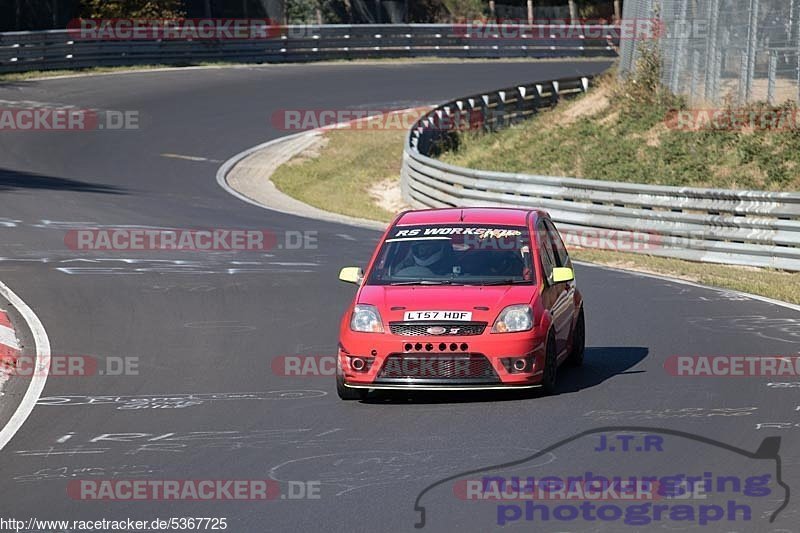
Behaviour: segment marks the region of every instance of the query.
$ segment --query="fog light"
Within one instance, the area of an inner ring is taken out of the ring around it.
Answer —
[[[534,359],[531,355],[527,357],[515,357],[501,358],[500,361],[507,372],[511,374],[530,373],[534,371],[535,364]]]
[[[352,358],[351,362],[351,366],[354,370],[359,371],[363,371],[366,366],[366,362],[361,358]]]

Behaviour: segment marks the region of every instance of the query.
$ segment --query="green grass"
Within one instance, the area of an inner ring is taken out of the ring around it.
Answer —
[[[405,131],[391,130],[342,129],[330,131],[326,135],[329,143],[322,149],[322,157],[294,160],[278,168],[271,178],[279,190],[313,206],[351,216],[383,221],[389,221],[395,215],[376,205],[368,193],[370,186],[388,179],[398,179]]]
[[[446,162],[461,166],[497,171],[569,176],[592,179],[667,185],[786,191],[800,191],[800,131],[738,131],[706,130],[687,131],[666,127],[665,122],[671,111],[686,106],[679,98],[666,98],[658,102],[624,98],[607,78],[598,89],[521,124],[491,135],[472,133],[462,135],[457,150],[441,157]],[[768,106],[756,104],[749,109],[765,110]],[[791,112],[796,108],[786,103],[785,110]]]

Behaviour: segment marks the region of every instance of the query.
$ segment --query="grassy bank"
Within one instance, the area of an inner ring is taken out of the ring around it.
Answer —
[[[371,192],[383,184],[399,182],[399,173],[405,132],[400,130],[376,130],[354,129],[329,131],[326,135],[326,142],[319,152],[305,153],[277,169],[271,178],[278,189],[306,203],[326,210],[351,216],[389,222],[396,213],[383,208]]]
[[[784,122],[781,130],[761,128],[762,118],[776,117],[793,118],[798,111],[792,103],[777,108],[756,104],[744,109],[720,106],[725,116],[756,117],[755,127],[726,128],[724,120],[716,127],[710,122],[712,105],[689,109],[681,99],[670,95],[638,97],[629,90],[629,84],[619,85],[612,75],[601,80],[597,88],[571,102],[542,113],[528,121],[491,135],[472,133],[462,135],[457,150],[443,155],[442,160],[455,165],[488,170],[578,177],[593,179],[668,185],[780,191],[800,190],[800,128],[786,128],[790,123]]]

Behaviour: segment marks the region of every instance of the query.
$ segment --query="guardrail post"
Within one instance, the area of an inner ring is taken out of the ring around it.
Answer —
[[[476,105],[476,100],[473,98],[468,98],[466,103],[467,108],[467,112],[468,128],[471,130],[483,129],[483,123],[485,119],[481,114],[479,106]]]
[[[519,121],[522,120],[526,117],[529,103],[526,99],[527,89],[523,86],[517,86],[517,111],[516,115],[515,120]]]
[[[506,125],[507,116],[505,106],[506,99],[507,95],[506,91],[497,91],[498,98],[498,102],[494,110],[494,114],[496,118],[495,123],[495,129],[504,128]]]
[[[481,102],[481,116],[483,117],[483,121],[484,131],[489,132],[493,131],[493,122],[491,119],[489,105],[489,95],[484,94],[480,96]]]

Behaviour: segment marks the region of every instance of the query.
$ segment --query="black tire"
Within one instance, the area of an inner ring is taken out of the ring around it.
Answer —
[[[552,331],[547,342],[545,361],[545,366],[542,377],[541,388],[540,390],[543,396],[548,396],[554,394],[556,389],[558,364],[557,360],[556,347]]]
[[[583,309],[581,309],[573,331],[572,348],[567,360],[570,366],[577,367],[581,366],[584,362],[585,342],[585,325]]]
[[[336,378],[337,394],[341,400],[353,401],[356,400],[362,400],[366,399],[368,391],[367,389],[361,389],[346,387],[344,383],[344,378],[337,367]]]

